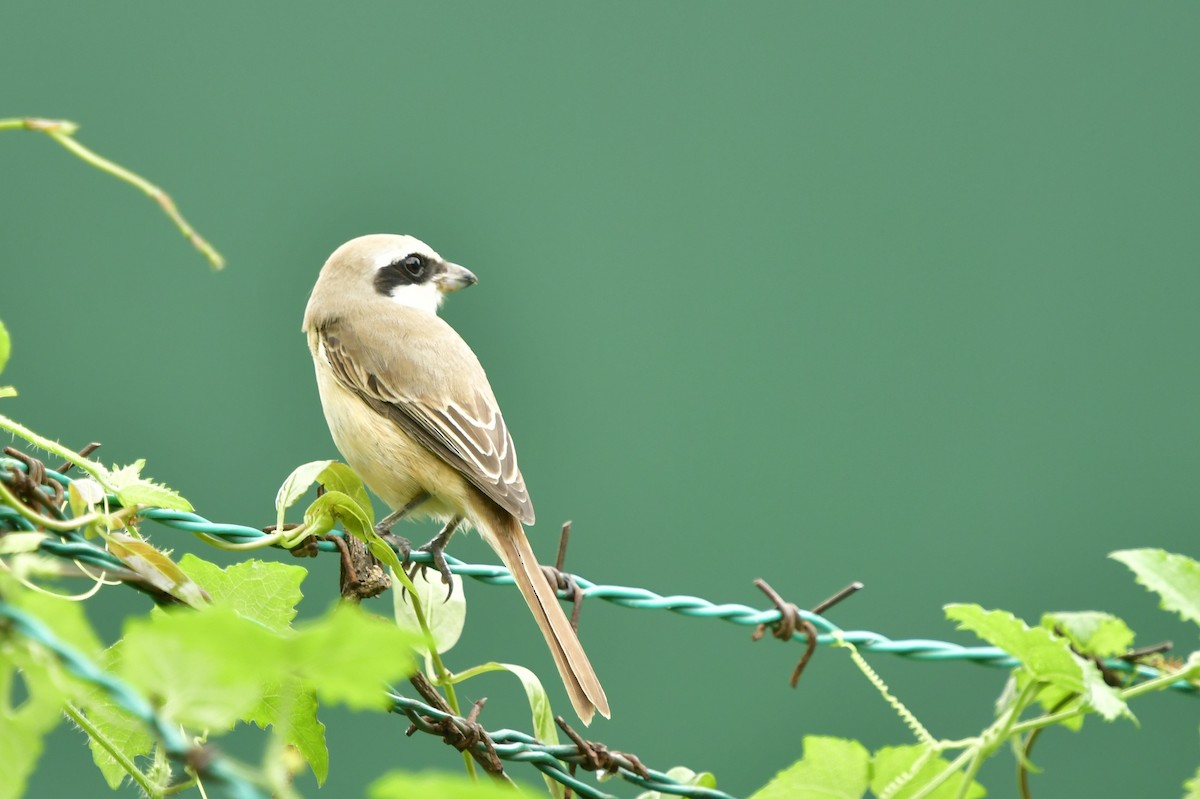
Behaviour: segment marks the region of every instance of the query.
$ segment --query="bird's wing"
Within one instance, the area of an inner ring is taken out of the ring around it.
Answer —
[[[392,421],[457,470],[488,497],[526,524],[534,523],[534,511],[518,465],[513,441],[482,369],[473,353],[453,329],[436,317],[416,318],[417,330],[410,325],[394,332],[390,342],[371,338],[388,336],[387,325],[370,325],[365,332],[334,324],[317,330],[325,356],[338,380],[375,410]]]

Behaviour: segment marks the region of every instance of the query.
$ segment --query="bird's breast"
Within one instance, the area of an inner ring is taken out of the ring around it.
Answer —
[[[432,497],[413,511],[415,516],[430,516],[443,519],[465,515],[469,490],[467,482],[458,471],[434,454],[388,418],[382,416],[339,382],[328,365],[315,356],[318,387],[326,420],[335,444],[345,460],[371,490],[394,510],[406,505],[423,490]]]

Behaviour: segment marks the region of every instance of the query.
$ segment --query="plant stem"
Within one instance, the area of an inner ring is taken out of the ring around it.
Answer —
[[[79,143],[73,136],[78,129],[78,124],[69,121],[32,118],[9,118],[0,120],[0,130],[24,130],[43,133],[88,164],[133,186],[157,202],[178,229],[201,254],[218,270],[224,268],[224,259],[219,252],[190,225],[178,210],[172,198],[159,187],[133,172],[101,156]]]
[[[64,703],[64,713],[94,741],[100,745],[120,765],[148,796],[157,799],[163,796],[162,792],[142,773],[128,756],[123,752],[106,736],[72,703]]]
[[[403,588],[407,591],[424,638],[427,651],[438,678],[436,684],[442,686],[446,694],[447,703],[457,716],[462,716],[453,683],[452,676],[444,664],[437,650],[437,646],[414,585],[403,568],[398,571],[393,569],[393,577],[402,584]],[[468,775],[473,779],[477,779],[474,761],[467,752],[462,752]]]
[[[99,463],[80,456],[75,452],[54,441],[41,436],[18,422],[0,414],[0,428],[14,435],[19,436],[40,449],[60,457],[79,468],[97,480],[107,493],[116,493],[107,480],[107,470]]]

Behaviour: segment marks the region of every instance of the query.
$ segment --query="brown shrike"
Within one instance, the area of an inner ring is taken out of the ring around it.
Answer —
[[[394,512],[380,524],[384,529],[402,518],[433,517],[447,524],[432,544],[442,546],[464,522],[477,529],[511,572],[548,645],[578,716],[588,724],[597,710],[607,718],[610,713],[606,696],[578,639],[534,557],[521,525],[534,523],[534,512],[517,461],[514,445],[482,366],[466,342],[436,314],[445,294],[476,283],[471,271],[447,261],[418,239],[397,235],[368,235],[339,246],[323,266],[308,303],[303,325],[314,361],[324,413],[337,449],[364,481]]]

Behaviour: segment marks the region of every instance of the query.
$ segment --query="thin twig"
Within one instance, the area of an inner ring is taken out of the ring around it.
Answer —
[[[172,198],[161,188],[135,173],[99,155],[78,142],[74,136],[79,126],[71,121],[35,118],[0,119],[0,131],[17,129],[43,133],[88,164],[133,186],[154,200],[195,248],[206,258],[215,269],[223,269],[225,262],[223,256],[187,222],[178,209]]]

